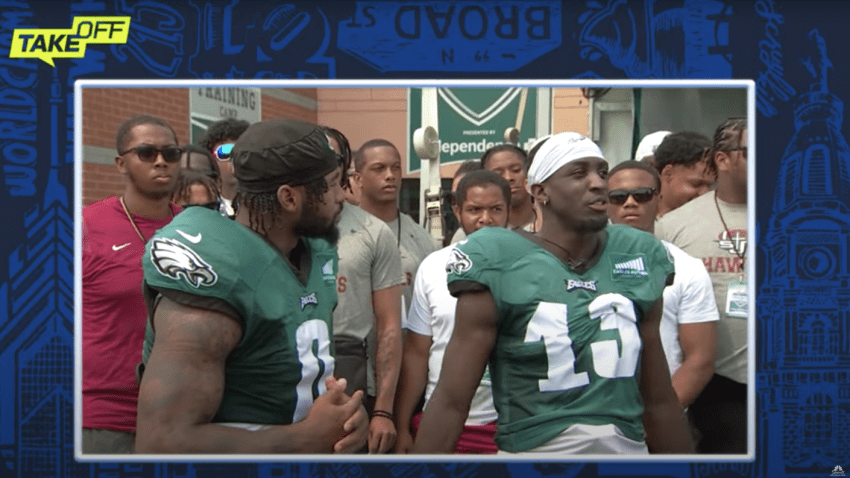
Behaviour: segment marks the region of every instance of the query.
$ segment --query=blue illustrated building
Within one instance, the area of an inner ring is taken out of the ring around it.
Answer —
[[[767,463],[766,476],[827,476],[836,465],[846,465],[846,450],[836,450],[850,443],[850,430],[847,426],[850,407],[850,286],[850,150],[841,132],[843,102],[827,90],[827,71],[832,65],[826,55],[825,43],[816,29],[808,35],[813,47],[812,55],[803,61],[812,76],[809,92],[800,95],[794,114],[796,132],[782,157],[771,218],[762,245],[765,255],[765,280],[759,294],[758,340],[762,341],[760,361],[757,434],[767,456],[784,458]]]

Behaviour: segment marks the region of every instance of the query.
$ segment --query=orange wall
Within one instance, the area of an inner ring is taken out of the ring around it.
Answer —
[[[353,149],[357,149],[368,140],[379,138],[386,139],[395,145],[404,159],[407,155],[407,88],[382,88],[374,87],[372,88],[320,88],[317,95],[318,105],[318,123],[336,128],[347,137]]]
[[[587,135],[589,134],[589,101],[583,97],[579,88],[553,88],[553,133],[558,133],[567,131],[571,131]]]

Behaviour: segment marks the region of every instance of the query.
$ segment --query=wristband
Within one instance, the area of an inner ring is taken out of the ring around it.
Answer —
[[[386,418],[392,421],[394,421],[394,416],[392,413],[382,410],[377,410],[377,409],[373,411],[373,417],[381,417]]]

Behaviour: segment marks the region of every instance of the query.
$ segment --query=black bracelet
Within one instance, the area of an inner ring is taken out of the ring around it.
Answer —
[[[394,421],[394,415],[391,413],[383,410],[379,410],[377,409],[373,411],[373,417],[381,417],[386,418],[392,421]]]

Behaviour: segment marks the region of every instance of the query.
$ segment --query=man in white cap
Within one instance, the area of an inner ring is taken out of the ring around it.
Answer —
[[[649,234],[623,225],[608,225],[606,175],[609,168],[598,146],[580,134],[569,132],[552,136],[538,150],[527,177],[533,194],[541,206],[543,225],[537,233],[514,232],[499,228],[484,228],[456,246],[446,267],[449,292],[458,298],[455,329],[443,362],[465,366],[444,368],[422,420],[413,452],[450,453],[467,415],[471,399],[489,359],[494,399],[499,418],[496,442],[501,453],[612,454],[683,453],[693,452],[689,429],[671,384],[659,334],[663,288],[672,282],[673,265],[664,247]]]
[[[639,143],[635,153],[634,160],[646,163],[655,168],[654,154],[656,149],[663,139],[671,133],[670,131],[661,130],[645,135]]]

